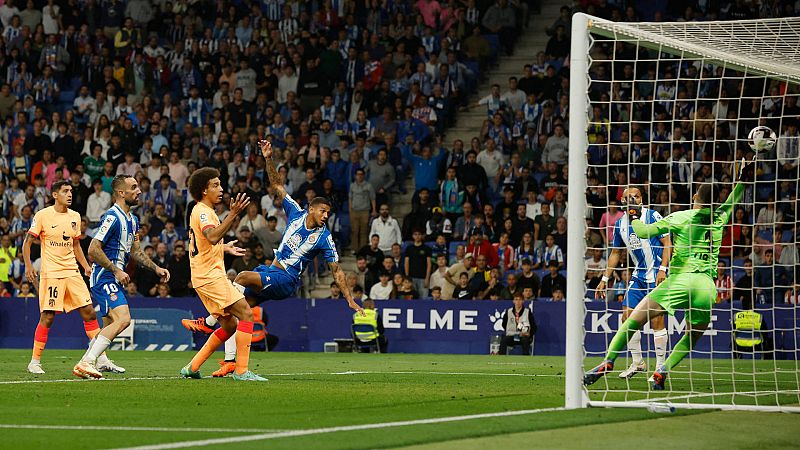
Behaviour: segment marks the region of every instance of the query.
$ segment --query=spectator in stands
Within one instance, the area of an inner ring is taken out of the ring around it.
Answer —
[[[407,300],[420,298],[419,294],[414,288],[412,280],[408,277],[400,276],[401,280],[399,284],[395,283],[396,287],[395,292],[395,299],[403,299]],[[397,278],[398,276],[394,277]]]
[[[429,280],[432,269],[431,258],[431,249],[423,241],[423,234],[422,230],[416,230],[412,233],[413,243],[405,249],[403,257],[404,263],[404,272],[411,281],[416,292],[422,297],[426,297],[429,284]]]
[[[376,193],[376,202],[381,203],[387,203],[389,200],[389,194],[395,183],[395,170],[388,162],[388,152],[384,149],[379,149],[375,159],[369,161],[366,171],[368,181],[373,187]]]
[[[375,192],[371,184],[365,181],[365,173],[363,169],[358,169],[355,173],[355,180],[351,183],[349,191],[349,206],[351,225],[351,244],[352,254],[366,244],[370,215],[377,215],[375,204]]]
[[[773,290],[775,286],[773,253],[773,249],[766,249],[763,255],[763,262],[756,267],[754,273],[752,282],[755,289],[755,299],[758,304],[771,304],[773,301]]]
[[[460,183],[466,187],[470,185],[474,186],[479,192],[488,187],[488,179],[485,169],[477,163],[477,152],[470,150],[466,155],[466,163],[460,166],[458,170],[458,179]],[[473,208],[477,205],[473,204]]]
[[[516,265],[516,256],[514,252],[514,247],[509,244],[509,233],[501,233],[500,236],[499,242],[492,245],[498,256],[498,267],[503,273],[514,270]]]
[[[395,297],[394,284],[390,279],[390,273],[384,270],[380,272],[377,283],[373,284],[369,292],[369,298],[376,300],[387,300]]]
[[[531,288],[534,296],[538,296],[541,289],[541,283],[538,276],[532,271],[532,261],[528,259],[523,259],[521,262],[521,271],[517,277],[517,285],[520,290],[527,288]]]
[[[190,291],[190,270],[188,256],[186,254],[185,247],[182,241],[177,241],[172,248],[172,254],[167,264],[167,268],[170,273],[170,284],[172,294],[177,297],[183,297],[188,295]]]
[[[431,218],[426,223],[425,227],[426,239],[431,240],[435,239],[439,234],[449,237],[452,233],[452,224],[449,219],[444,216],[441,207],[436,206],[431,209]]]
[[[366,266],[371,270],[379,271],[379,270],[384,257],[384,253],[380,248],[381,239],[379,234],[372,234],[370,238],[370,244],[359,249],[356,254],[358,259],[364,258]],[[376,219],[373,223],[373,228],[375,222],[380,219]],[[390,252],[391,247],[387,248]],[[367,289],[366,285],[364,289]]]
[[[476,263],[482,256],[487,266],[492,267],[497,267],[499,263],[499,259],[497,251],[487,239],[486,240],[483,232],[475,228],[470,232],[469,243],[466,249],[467,254],[472,254],[476,259]]]
[[[474,264],[474,257],[470,254],[466,254],[462,261],[456,263],[449,267],[444,275],[444,279],[448,282],[443,285],[442,294],[442,299],[450,299],[454,298],[454,291],[460,284],[460,273],[466,273],[469,280],[475,273]]]
[[[719,261],[717,265],[717,276],[715,280],[715,284],[717,289],[716,303],[728,302],[731,300],[733,283],[732,279],[724,262]]]
[[[341,290],[336,282],[335,281],[330,283],[330,295],[327,299],[333,299],[338,300],[343,298],[341,291]]]
[[[591,256],[586,258],[584,266],[586,267],[586,280],[590,281],[589,285],[593,284],[596,286],[597,280],[599,280],[605,272],[607,265],[607,261],[605,257],[605,252],[602,246],[595,246],[590,250]],[[594,283],[590,282],[595,279]]]
[[[453,231],[453,240],[462,240],[467,239],[469,231],[473,228],[474,224],[473,208],[472,204],[468,202],[464,202],[462,206],[461,206],[463,214],[455,218],[455,225]],[[454,172],[454,169],[448,169],[448,172]],[[462,197],[463,199],[463,192]]]
[[[370,236],[378,236],[378,249],[385,253],[390,252],[392,244],[401,244],[403,240],[402,233],[398,221],[389,214],[390,208],[388,203],[381,203],[379,209],[379,216],[373,220],[369,232]]]
[[[550,203],[541,203],[541,212],[533,221],[533,234],[534,246],[537,248],[541,246],[544,239],[548,234],[552,234],[555,228],[556,222],[556,218],[550,214]],[[518,208],[517,215],[517,223],[521,223],[522,219],[520,209],[522,208]],[[523,232],[530,230],[530,228],[526,228]],[[531,223],[526,221],[526,224]]]
[[[559,273],[559,265],[557,261],[551,260],[548,267],[549,271],[549,275],[544,277],[542,280],[541,289],[539,295],[540,297],[549,298],[553,298],[553,292],[557,289],[564,291],[566,291],[566,278]]]
[[[542,204],[542,213],[533,220],[528,217],[526,207],[522,204],[517,204],[517,214],[514,218],[514,224],[511,230],[510,240],[512,245],[518,245],[522,240],[523,235],[533,230],[533,235],[535,240],[542,239],[546,233],[549,233],[555,225],[555,217],[551,216],[549,205],[546,207]]]
[[[111,195],[103,190],[103,183],[97,178],[93,183],[94,193],[90,195],[87,201],[87,219],[88,217],[90,227],[97,226],[102,216],[108,209],[111,205]]]
[[[612,234],[613,236],[614,225],[619,218],[623,215],[623,212],[619,210],[617,200],[610,200],[609,202],[608,211],[603,213],[599,223],[599,225],[604,244],[607,247],[608,242],[611,242]]]
[[[469,282],[470,278],[467,272],[461,272],[458,276],[458,283],[454,290],[452,295],[453,299],[460,300],[470,300],[475,298],[476,292],[470,287]]]
[[[447,282],[445,275],[448,269],[447,260],[447,256],[443,254],[436,255],[435,264],[435,269],[431,274],[429,280],[429,286],[431,290],[435,287],[439,287],[442,288]]]

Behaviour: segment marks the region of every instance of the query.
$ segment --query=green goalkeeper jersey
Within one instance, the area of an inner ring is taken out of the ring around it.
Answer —
[[[668,232],[672,233],[673,252],[670,263],[670,274],[689,273],[704,273],[715,279],[717,271],[717,265],[724,227],[730,219],[733,205],[741,200],[744,192],[744,187],[743,183],[737,183],[731,193],[723,204],[713,210],[709,207],[675,212],[652,224],[645,224],[639,220],[634,220],[631,225],[638,238],[647,238]]]

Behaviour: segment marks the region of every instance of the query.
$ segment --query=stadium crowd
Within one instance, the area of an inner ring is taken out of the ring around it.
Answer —
[[[185,182],[196,167],[219,168],[226,193],[246,192],[253,201],[226,240],[237,239],[248,254],[225,262],[234,274],[271,259],[287,221],[280,204],[272,199],[257,141],[266,136],[281,150],[278,160],[287,190],[301,205],[322,194],[335,204],[329,226],[341,251],[356,255],[356,270],[347,277],[356,298],[563,299],[566,289],[569,69],[567,64],[572,9],[566,6],[547,32],[548,45],[503,86],[492,86],[491,94],[474,102],[469,98],[499,55],[514,53],[515,38],[538,7],[538,1],[487,0],[447,1],[221,1],[77,0],[17,3],[7,0],[0,8],[0,72],[7,76],[0,90],[0,199],[0,295],[30,296],[34,289],[25,282],[20,246],[33,214],[48,204],[51,183],[65,178],[73,187],[73,208],[82,214],[85,251],[98,221],[111,202],[111,179],[120,172],[137,177],[142,189],[140,238],[149,256],[172,273],[170,285],[160,284],[151,272],[130,267],[129,295],[192,296],[184,216],[190,204]],[[747,291],[741,281],[750,279],[765,302],[785,293],[767,284],[767,275],[783,276],[781,286],[792,286],[796,262],[797,102],[774,83],[736,83],[736,74],[685,64],[593,65],[589,192],[586,287],[593,288],[605,266],[605,249],[623,199],[616,185],[641,184],[648,202],[665,214],[689,203],[682,185],[692,181],[728,181],[728,162],[745,150],[731,140],[762,116],[784,137],[771,162],[758,167],[765,186],[752,192],[758,209],[741,207],[726,238],[730,264],[740,260],[742,269],[731,274],[737,281],[720,281],[733,297]],[[781,9],[755,8],[748,1],[721,1],[717,11],[688,1],[658,12],[648,2],[578,1],[573,8],[613,20],[747,18],[795,14],[790,3]],[[469,143],[444,138],[459,111],[472,108],[486,110],[486,122]],[[412,211],[405,217],[393,217],[394,202],[413,177]],[[308,296],[320,269],[312,267],[300,295]],[[626,270],[619,270],[609,289],[624,289]],[[627,129],[609,122],[629,117],[640,120]],[[762,101],[740,100],[743,85],[747,96],[775,95]],[[625,80],[610,84],[611,71],[622,71]],[[730,120],[731,126],[713,126],[715,116]],[[225,217],[228,193],[217,214]],[[752,260],[752,277],[743,258]],[[332,285],[331,297],[342,295]]]

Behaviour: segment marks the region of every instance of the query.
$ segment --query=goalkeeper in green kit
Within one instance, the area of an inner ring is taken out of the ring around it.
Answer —
[[[670,265],[670,275],[640,302],[611,341],[604,361],[599,365],[584,375],[584,385],[591,385],[613,369],[615,360],[637,330],[654,317],[667,313],[673,315],[677,309],[686,310],[686,331],[664,364],[653,373],[653,390],[663,390],[668,372],[687,356],[708,327],[711,317],[711,310],[716,298],[715,277],[723,229],[730,219],[733,205],[742,199],[745,184],[737,182],[725,202],[717,207],[712,204],[715,189],[713,184],[702,184],[693,196],[693,209],[675,212],[652,224],[645,224],[639,219],[642,206],[630,201],[627,210],[634,232],[641,238],[672,232],[673,254]],[[737,172],[739,180],[747,164],[743,159]]]

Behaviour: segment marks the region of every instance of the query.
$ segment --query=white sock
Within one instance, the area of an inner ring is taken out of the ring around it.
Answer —
[[[237,345],[236,346],[235,333],[224,343],[225,349],[225,361],[234,361],[236,357]]]
[[[657,368],[664,364],[668,345],[669,341],[668,333],[666,329],[656,330],[654,333],[654,344],[656,355],[656,364]]]
[[[32,364],[41,364],[39,359],[32,358],[30,362]]]
[[[641,338],[641,331],[636,331],[633,335],[629,341],[627,347],[631,354],[632,358],[632,363],[636,365],[642,361]]]
[[[92,345],[83,360],[93,363],[95,362],[111,343],[109,339],[102,335],[98,334],[95,339]]]
[[[232,282],[233,286],[240,292],[244,294],[246,288],[242,285],[236,282]]]
[[[218,322],[216,318],[212,315],[210,315],[205,318],[205,322],[207,326],[211,327],[215,326]]]
[[[82,357],[81,359],[83,360],[86,359],[89,354],[89,352],[91,349],[96,340],[96,335],[95,337],[91,339],[86,351]]]

